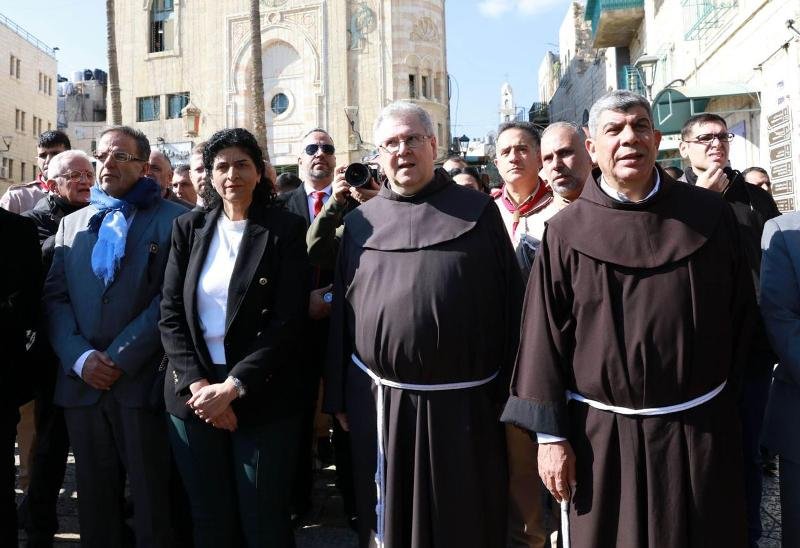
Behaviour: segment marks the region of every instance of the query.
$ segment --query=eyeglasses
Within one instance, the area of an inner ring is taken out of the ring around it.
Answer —
[[[94,180],[94,172],[89,170],[83,171],[76,170],[56,175],[54,177],[61,177],[65,179],[70,183],[75,183],[80,182],[83,177],[90,182]]]
[[[335,153],[335,149],[333,145],[329,144],[309,144],[304,148],[304,152],[310,156],[314,156],[321,147],[323,153],[328,155],[332,155]]]
[[[95,153],[94,157],[98,162],[104,163],[110,155],[116,162],[124,163],[132,161],[139,161],[144,162],[148,161],[139,158],[129,153],[122,151],[115,151],[108,153],[110,152]]]
[[[386,142],[379,146],[380,149],[390,154],[395,154],[399,151],[401,143],[404,143],[408,149],[415,149],[422,145],[431,136],[416,134],[414,134],[404,139],[393,139]]]
[[[694,140],[684,140],[684,142],[689,143],[698,143],[706,145],[712,143],[715,138],[722,143],[729,142],[733,139],[735,135],[729,132],[724,133],[710,133],[697,135]]]

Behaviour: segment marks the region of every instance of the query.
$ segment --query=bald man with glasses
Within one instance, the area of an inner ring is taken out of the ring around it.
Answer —
[[[751,272],[757,296],[761,265],[761,239],[765,223],[780,214],[770,194],[761,188],[747,183],[743,175],[729,166],[730,143],[735,135],[729,132],[725,119],[715,114],[703,113],[689,118],[682,129],[679,149],[682,157],[690,163],[680,180],[720,193],[733,210],[740,232],[743,252]],[[739,403],[744,457],[749,546],[756,546],[761,533],[760,506],[762,486],[760,442],[763,419],[774,365],[778,360],[769,343],[761,315],[755,313],[752,319],[755,324]]]

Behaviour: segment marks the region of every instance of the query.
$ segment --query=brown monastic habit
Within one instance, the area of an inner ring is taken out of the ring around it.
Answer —
[[[573,548],[676,548],[722,546],[733,548],[746,545],[737,395],[738,378],[754,310],[753,288],[741,250],[734,218],[729,206],[715,193],[676,182],[660,171],[661,187],[653,197],[639,203],[623,203],[612,199],[598,187],[598,170],[577,201],[550,220],[527,287],[520,348],[503,420],[535,432],[568,438],[576,454],[577,486],[570,512]],[[677,405],[707,393],[727,380],[726,388],[714,399],[694,409],[662,416],[639,417],[598,410],[564,397],[568,390],[603,403],[637,409]]]
[[[516,259],[498,211],[489,196],[456,185],[440,170],[433,181],[414,197],[402,197],[384,186],[379,195],[348,215],[335,278],[329,357],[325,378],[325,410],[347,413],[351,434],[361,546],[368,545],[375,526],[376,412],[375,389],[370,378],[350,361],[352,352],[382,378],[406,383],[435,384],[480,380],[500,371],[496,380],[477,388],[431,392],[385,389],[385,428],[387,444],[386,548],[504,548],[505,540],[507,488],[504,432],[498,416],[506,397],[518,334],[519,309],[523,291]]]

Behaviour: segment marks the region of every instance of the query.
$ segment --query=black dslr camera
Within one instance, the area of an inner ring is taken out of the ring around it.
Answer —
[[[361,163],[352,163],[346,168],[344,176],[346,181],[350,186],[358,188],[368,185],[371,179],[378,181],[378,170],[370,165]]]

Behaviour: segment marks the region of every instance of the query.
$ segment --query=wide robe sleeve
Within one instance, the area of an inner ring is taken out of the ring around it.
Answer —
[[[529,431],[567,438],[568,430],[566,390],[570,387],[568,369],[573,348],[574,322],[571,316],[572,289],[569,272],[562,254],[562,243],[551,230],[546,229],[539,252],[536,257],[528,283],[523,307],[519,349],[511,381],[510,396],[502,416],[501,421],[516,425]]]
[[[159,323],[162,343],[171,365],[179,380],[175,387],[176,394],[181,394],[193,383],[206,377],[199,360],[190,332],[184,304],[184,286],[192,244],[189,236],[193,226],[177,218],[173,223],[172,243],[164,277],[161,304],[161,319]]]
[[[323,375],[324,391],[323,410],[328,413],[334,413],[345,412],[345,391],[346,369],[350,362],[350,357],[353,351],[352,339],[348,327],[348,315],[353,313],[349,310],[350,306],[345,297],[347,290],[352,279],[352,273],[348,273],[351,253],[354,243],[345,235],[340,246],[334,275],[333,290],[333,301],[331,310],[327,354]]]

